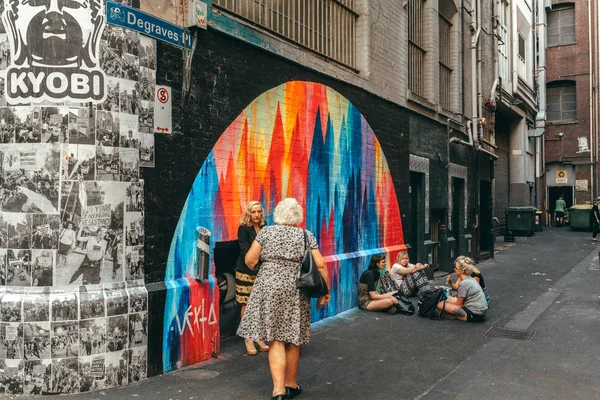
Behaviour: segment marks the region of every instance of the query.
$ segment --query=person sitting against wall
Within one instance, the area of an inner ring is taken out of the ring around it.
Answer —
[[[359,279],[358,293],[359,303],[359,308],[368,311],[386,311],[390,314],[394,314],[397,312],[396,305],[398,301],[394,296],[398,291],[393,291],[382,294],[378,293],[377,288],[382,272],[386,266],[386,259],[384,254],[378,254],[371,257],[368,268],[361,275]]]
[[[245,262],[245,257],[261,228],[266,225],[264,218],[263,208],[260,202],[256,201],[251,201],[245,206],[243,214],[240,219],[240,225],[238,229],[238,242],[240,250],[236,265],[236,300],[241,306],[240,317],[244,317],[243,316],[259,269],[257,265],[253,270],[248,267]],[[254,342],[249,339],[245,339],[246,351],[248,355],[256,355],[257,351]],[[262,341],[258,341],[257,344],[262,352],[268,351],[269,347]]]
[[[420,264],[422,263],[412,264],[409,261],[409,254],[405,251],[400,251],[396,258],[396,262],[391,269],[391,274],[397,285],[401,294],[407,297],[425,294],[425,292],[432,291],[429,281],[424,270],[428,268],[430,264]]]
[[[480,270],[473,265],[472,267],[472,271],[470,275],[481,287],[483,291],[488,306],[490,302],[490,298],[487,292],[484,279],[482,274],[481,274]],[[461,280],[459,277],[456,281],[453,281],[451,276],[449,275],[445,281],[451,286],[454,291],[458,290]],[[462,258],[466,258],[463,256],[461,256],[456,259]]]
[[[460,280],[457,297],[449,297],[445,300],[437,303],[437,309],[453,315],[460,321],[471,322],[484,322],[488,306],[484,293],[481,287],[470,274],[474,271],[473,260],[464,256],[460,256],[456,258],[454,271]]]

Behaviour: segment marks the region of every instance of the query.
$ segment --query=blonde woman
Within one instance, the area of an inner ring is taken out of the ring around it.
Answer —
[[[416,265],[409,262],[409,257],[408,253],[404,251],[400,251],[396,258],[396,262],[391,269],[391,274],[399,289],[400,294],[402,294],[406,297],[420,295],[432,290],[427,277],[423,270],[429,268],[428,264],[417,263]]]
[[[474,272],[474,263],[472,259],[464,256],[459,256],[455,261],[455,266],[454,271],[460,281],[457,289],[458,293],[457,297],[448,297],[448,299],[437,304],[438,309],[454,315],[459,320],[467,322],[484,322],[488,308],[488,304],[482,289],[475,279],[471,277],[471,273]]]
[[[297,382],[297,376],[300,346],[308,343],[310,338],[310,299],[296,287],[296,274],[306,250],[310,249],[319,272],[329,288],[327,267],[318,247],[316,238],[310,231],[306,231],[307,241],[303,229],[299,227],[303,220],[303,210],[294,198],[286,198],[277,205],[274,211],[274,225],[263,228],[257,236],[245,258],[246,263],[252,270],[261,259],[261,265],[254,288],[238,330],[237,335],[257,341],[261,340],[270,341],[269,362],[273,383],[272,400],[292,399],[301,394],[302,390]],[[317,308],[324,306],[331,299],[329,294],[317,299]]]
[[[258,272],[258,268],[250,269],[245,262],[245,257],[261,228],[266,225],[264,218],[264,212],[261,203],[257,201],[251,201],[244,207],[244,211],[240,219],[240,225],[238,229],[238,242],[240,250],[236,265],[236,300],[241,306],[241,318],[244,315],[247,303],[255,281]],[[249,339],[245,339],[246,351],[248,355],[256,355],[257,351],[254,342]],[[270,348],[262,341],[257,341],[260,351],[266,352]]]
[[[470,275],[481,287],[482,289],[488,305],[490,304],[490,298],[487,292],[484,278],[479,269],[472,265],[472,271]],[[461,280],[459,277],[455,282],[449,274],[446,281],[451,287],[454,291],[458,290]]]

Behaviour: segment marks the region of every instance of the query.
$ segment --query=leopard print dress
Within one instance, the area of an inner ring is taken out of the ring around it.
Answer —
[[[297,270],[305,252],[304,237],[302,228],[282,225],[266,226],[260,231],[255,240],[260,244],[262,249],[260,258],[262,263],[237,333],[239,336],[256,341],[271,341],[275,340],[298,345],[308,344],[310,334],[310,300],[296,288],[296,280]],[[307,231],[308,235],[307,247],[318,249],[316,239],[312,233]]]

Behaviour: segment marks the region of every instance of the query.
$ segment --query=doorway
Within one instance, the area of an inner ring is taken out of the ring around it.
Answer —
[[[566,208],[569,208],[574,205],[573,196],[573,186],[548,186],[548,204],[547,208],[549,215],[548,222],[553,225],[555,213],[554,214],[556,202],[562,194],[564,200],[566,204]]]
[[[452,178],[452,229],[451,234],[455,241],[455,247],[454,252],[458,252],[461,247],[460,246],[461,231],[462,221],[464,221],[464,208],[465,204],[464,193],[464,180],[460,178]],[[454,259],[455,254],[451,251],[450,257]]]
[[[493,240],[494,236],[493,234],[492,217],[493,202],[491,188],[491,183],[488,181],[480,181],[480,197],[479,201],[480,215],[479,221],[480,241],[480,256],[484,258],[491,256],[491,254],[483,254],[485,253],[493,253]]]
[[[418,259],[419,233],[419,224],[424,214],[424,174],[415,172],[410,172],[410,191],[409,204],[410,216],[407,229],[408,238],[407,242],[410,247],[408,250],[410,259],[414,260]]]

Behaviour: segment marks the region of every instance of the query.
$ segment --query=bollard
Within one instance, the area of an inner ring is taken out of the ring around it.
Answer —
[[[196,242],[196,245],[198,249],[197,264],[197,279],[203,280],[208,278],[209,272],[209,262],[210,240],[211,232],[207,229],[203,227],[196,227],[199,236]]]

